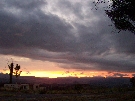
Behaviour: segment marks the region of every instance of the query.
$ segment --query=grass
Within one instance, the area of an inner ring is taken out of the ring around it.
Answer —
[[[0,99],[3,99],[0,101],[5,101],[5,99],[7,99],[6,101],[134,101],[135,99],[135,88],[121,87],[108,88],[104,88],[100,87],[102,88],[87,89],[83,89],[83,88],[78,90],[74,89],[62,90],[44,90],[36,91],[28,90],[30,91],[23,90],[19,91],[15,90],[8,90],[0,89]]]

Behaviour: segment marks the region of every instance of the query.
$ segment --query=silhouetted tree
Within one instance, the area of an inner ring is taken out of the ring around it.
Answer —
[[[94,3],[97,8],[98,4],[109,2],[109,6],[105,8],[107,9],[105,11],[108,16],[112,21],[116,28],[117,30],[118,28],[119,32],[122,30],[126,31],[127,30],[135,34],[135,0],[99,0],[95,2]]]
[[[130,82],[131,82],[133,87],[135,87],[135,77],[131,77],[133,78],[130,78]]]
[[[13,72],[15,75],[17,79],[18,75],[19,77],[22,71],[19,71],[20,67],[20,65],[16,64],[16,67],[14,69],[14,63],[13,62],[9,65],[8,66],[10,70],[10,74],[9,72],[10,78],[10,79],[9,83],[12,84],[12,80]],[[15,72],[12,70],[15,69]]]
[[[19,71],[20,67],[20,65],[16,64],[16,67],[14,68],[15,70],[14,75],[15,73],[16,79],[17,81],[17,77],[20,76],[20,75],[22,71]]]
[[[12,79],[13,71],[14,64],[12,63],[9,65],[8,66],[10,70],[10,74],[9,72],[10,78],[10,79],[9,83],[12,83]]]

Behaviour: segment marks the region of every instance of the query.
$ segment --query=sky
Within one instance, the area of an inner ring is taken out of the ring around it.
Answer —
[[[102,76],[107,77],[111,76],[116,77],[130,77],[135,75],[135,36],[133,33],[126,31],[122,31],[118,34],[119,30],[115,29],[115,28],[111,21],[105,13],[105,8],[109,3],[101,4],[96,8],[93,3],[94,0],[1,0],[0,5],[0,71],[3,73],[8,73],[8,64],[13,61],[15,65],[16,64],[21,64],[22,76],[28,76],[32,75],[38,77],[87,77]]]

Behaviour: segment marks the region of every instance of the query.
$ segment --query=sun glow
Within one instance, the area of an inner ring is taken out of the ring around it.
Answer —
[[[129,78],[133,77],[133,74],[135,73],[119,73],[111,72],[113,73],[103,72],[93,72],[89,71],[91,72],[85,71],[87,72],[72,71],[73,72],[69,71],[33,71],[29,72],[22,72],[20,76],[28,76],[43,77],[53,78],[62,77],[79,77],[77,78],[86,77],[106,77],[104,78],[111,77],[131,77]],[[9,75],[9,71],[5,71],[7,72],[3,72],[4,74],[8,73]]]
[[[106,77],[104,78],[111,77],[132,77],[132,73],[123,73],[119,74],[124,76],[114,75],[117,73],[113,72],[115,73],[101,72],[91,72],[85,71],[87,72],[72,71],[33,71],[31,72],[26,74],[26,72],[24,72],[20,75],[23,76],[28,76],[43,77],[55,78],[60,77],[79,77],[77,78],[86,77]],[[126,74],[126,76],[123,75]]]
[[[44,71],[33,71],[27,74],[26,73],[22,73],[22,76],[27,76],[25,75],[29,76],[42,77],[56,78],[59,77],[65,77],[63,76],[61,71],[51,72],[53,71],[46,71],[48,72]]]

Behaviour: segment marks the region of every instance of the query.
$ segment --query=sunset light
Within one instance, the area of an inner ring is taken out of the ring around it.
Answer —
[[[101,6],[98,7],[102,9],[96,10],[91,0],[81,1],[83,0],[47,0],[13,1],[8,1],[1,1],[2,3],[0,16],[1,20],[0,39],[0,72],[5,73],[9,73],[9,63],[13,62],[15,66],[18,63],[21,67],[20,69],[22,72],[20,76],[26,76],[47,77],[51,78],[64,77],[79,77],[77,78],[86,77],[134,77],[135,73],[134,45],[135,41],[134,35],[129,31],[123,31],[118,34],[119,30],[115,30],[115,26],[112,24],[111,19],[107,15],[104,10],[103,6],[107,6],[113,3],[109,2],[99,5]],[[20,6],[15,4],[21,4]]]
[[[135,100],[135,0],[0,0],[0,101],[40,101],[111,101],[124,101],[126,100],[131,101]]]

